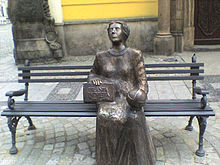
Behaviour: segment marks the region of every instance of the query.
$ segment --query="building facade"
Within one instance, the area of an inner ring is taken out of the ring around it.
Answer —
[[[220,19],[219,15],[220,4],[220,0],[131,0],[35,0],[33,3],[28,0],[9,0],[10,8],[9,13],[14,26],[20,32],[30,33],[29,38],[15,37],[18,33],[13,36],[18,39],[16,44],[19,45],[20,42],[26,42],[27,47],[33,45],[30,35],[35,40],[39,39],[39,46],[44,45],[45,50],[43,50],[41,56],[34,55],[36,50],[22,50],[25,49],[22,45],[16,55],[18,60],[26,57],[31,58],[33,56],[37,58],[43,57],[43,53],[47,52],[47,57],[53,57],[54,53],[53,49],[46,48],[52,43],[45,44],[43,40],[45,32],[49,37],[49,34],[56,38],[56,42],[62,46],[62,56],[59,52],[56,56],[63,57],[63,56],[94,55],[97,51],[106,50],[111,46],[106,31],[109,22],[116,20],[124,21],[128,23],[131,29],[131,33],[127,45],[141,50],[147,52],[154,52],[154,54],[162,54],[170,55],[176,52],[181,52],[185,50],[192,50],[195,44],[220,44]],[[37,5],[38,9],[42,8],[41,12],[43,12],[42,18],[47,18],[48,13],[55,21],[53,25],[56,33],[49,33],[46,27],[40,25],[46,23],[40,19],[34,19],[40,15],[39,10],[37,11],[28,9],[28,5],[30,6]],[[38,21],[37,25],[42,27],[40,40],[36,33],[33,36],[34,31],[30,30],[34,21]],[[19,17],[25,17],[25,22],[20,20]],[[22,8],[22,13],[18,7],[19,3]],[[26,56],[24,52],[30,53]],[[20,57],[19,53],[23,54]],[[29,24],[24,26],[22,24]]]

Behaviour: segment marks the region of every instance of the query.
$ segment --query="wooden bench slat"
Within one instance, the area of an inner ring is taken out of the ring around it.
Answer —
[[[87,65],[83,66],[30,66],[18,67],[18,70],[23,70],[27,71],[32,70],[63,70],[78,69],[91,69],[92,67],[90,64],[89,66]]]
[[[33,104],[26,102],[28,103],[20,103],[15,105],[15,110],[6,109],[5,112],[24,112],[28,111],[33,112],[45,112],[49,111],[54,112],[84,112],[97,111],[96,105],[94,104],[86,104],[82,102],[80,103],[71,103],[67,104],[61,103],[47,103],[49,104],[37,102],[31,103]],[[178,101],[180,102],[174,101],[169,102],[163,101],[161,101],[161,103],[154,101],[148,101],[144,107],[145,111],[148,112],[156,112],[154,111],[161,112],[174,112],[174,113],[178,111],[186,112],[191,111],[195,113],[199,111],[207,112],[209,111],[213,111],[211,107],[208,106],[204,109],[200,109],[200,104],[198,101],[194,101],[196,102],[185,100],[187,101]]]
[[[27,83],[25,82],[34,83],[38,83],[55,82],[87,82],[87,78],[75,78],[69,79],[71,78],[66,79],[68,78],[65,78],[61,79],[19,79],[18,82],[21,83]],[[175,80],[203,80],[204,78],[204,76],[166,76],[168,77],[163,76],[161,76],[156,77],[147,77],[147,80],[150,81],[158,81]]]
[[[13,111],[26,111],[24,110],[33,111],[62,111],[80,111],[78,112],[87,111],[97,111],[97,109],[95,105],[89,105],[91,106],[85,105],[75,105],[77,104],[66,106],[61,106],[51,105],[53,104],[48,105],[44,104],[45,105],[40,105],[34,104],[36,105],[31,104],[33,105],[30,104],[29,106],[25,105],[19,106],[15,106],[15,110]]]
[[[174,80],[203,80],[204,78],[204,76],[157,76],[159,77],[155,76],[156,77],[151,76],[153,77],[147,77],[147,81],[159,81]]]
[[[11,112],[3,111],[1,115],[4,116],[33,116],[44,117],[42,116],[49,117],[95,117],[97,116],[97,112],[21,112],[23,113],[17,112]],[[209,112],[205,111],[206,112],[199,111],[201,112],[194,112],[190,111],[188,112],[144,112],[145,114],[145,116],[159,116],[157,117],[164,116],[194,116],[198,115],[205,116],[215,116],[215,114],[213,111]]]
[[[35,66],[23,67],[18,67],[18,70],[27,70],[25,71],[32,70],[60,70],[77,69],[90,69],[93,67],[90,65],[86,65],[84,66],[38,66],[40,67]],[[165,67],[200,67],[204,66],[204,63],[169,63],[165,64],[145,64],[145,67],[148,68]]]
[[[97,115],[97,113],[95,112],[27,112],[29,111],[25,112],[21,112],[23,113],[17,112],[13,112],[13,113],[11,112],[3,111],[1,115],[4,116],[29,116],[44,117],[42,116],[47,117],[96,117]]]
[[[87,72],[49,72],[43,73],[45,72],[37,73],[19,73],[18,75],[19,77],[28,76],[35,76],[33,77],[38,76],[79,76],[84,75],[88,76],[89,75],[89,71]],[[204,73],[204,70],[202,69],[192,69],[190,70],[148,70],[147,69],[146,74],[179,74],[196,73]]]
[[[86,82],[87,80],[87,78],[75,78],[69,79],[71,78],[66,79],[62,78],[64,79],[19,79],[18,82],[21,83],[27,83],[25,82],[34,83],[40,83],[55,82]]]
[[[55,111],[78,112],[93,111],[97,111],[97,109],[95,105],[76,105],[76,104],[68,106],[59,106],[49,105],[43,104],[45,105],[40,105],[34,104],[36,105],[31,104],[33,105],[25,106],[26,105],[19,106],[15,106],[15,110],[12,110],[12,112],[20,112],[25,111],[38,112]],[[164,107],[162,107],[155,104],[153,105],[147,105],[144,107],[145,111],[168,111],[172,112],[179,111],[211,111],[213,110],[209,107],[208,106],[204,109],[200,109],[200,106],[184,105],[175,106],[177,105],[161,105]],[[11,111],[9,109],[5,111]]]
[[[18,75],[19,77],[28,76],[71,76],[84,75],[88,76],[89,74],[89,72],[49,72],[45,73],[19,73]]]
[[[209,112],[201,112],[203,111],[198,112],[194,113],[196,112],[188,111],[190,112],[145,112],[145,116],[154,117],[167,116],[167,117],[171,116],[169,117],[173,117],[176,116],[174,117],[181,116],[215,116],[215,113],[213,111]]]
[[[146,70],[146,74],[179,74],[194,73],[204,73],[204,69],[195,69],[181,70],[177,70],[173,69],[175,70]]]
[[[196,103],[194,104],[200,103],[200,100],[185,99],[180,100],[176,99],[173,99],[169,100],[146,100],[146,104],[176,104],[191,103]]]
[[[84,101],[80,100],[74,100],[72,101],[59,101],[55,102],[51,101],[25,101],[27,102],[21,101],[16,101],[16,104],[83,104],[81,103],[87,104],[91,104],[89,103],[84,103]]]
[[[158,68],[163,67],[203,67],[204,65],[204,63],[166,63],[162,64],[145,64],[145,68],[155,68],[160,67]]]
[[[196,103],[194,104],[200,103],[200,100],[184,99],[180,100],[174,99],[170,99],[172,100],[146,100],[146,104],[174,104],[191,103]],[[20,101],[16,101],[16,104],[83,104],[81,103],[86,104],[88,104],[89,105],[93,103],[84,103],[84,101],[80,100],[74,100],[72,101],[59,101],[55,102],[49,101],[26,101],[28,102]]]

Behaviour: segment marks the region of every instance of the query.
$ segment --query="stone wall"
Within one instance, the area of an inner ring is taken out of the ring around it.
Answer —
[[[110,42],[108,38],[107,31],[108,23],[89,23],[85,24],[64,24],[64,34],[66,50],[66,55],[69,56],[88,55],[92,55],[96,54],[96,52],[109,49],[111,46]],[[146,21],[139,21],[131,22],[127,21],[125,22],[129,25],[131,32],[129,38],[127,42],[127,46],[139,49],[139,50],[147,52],[152,52],[153,50],[153,40],[156,34],[157,30],[157,21],[150,21],[144,20]]]

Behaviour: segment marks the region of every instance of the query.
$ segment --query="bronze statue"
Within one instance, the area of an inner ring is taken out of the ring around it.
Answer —
[[[143,107],[147,98],[148,88],[147,84],[143,58],[141,51],[130,48],[126,46],[126,41],[130,34],[130,30],[126,23],[117,21],[109,24],[108,31],[108,36],[112,43],[112,48],[106,51],[97,53],[92,69],[89,75],[88,81],[98,86],[103,83],[113,83],[116,89],[115,100],[114,102],[101,102],[97,103],[98,106],[96,136],[96,155],[97,165],[153,165],[155,162],[155,152],[152,140],[149,134],[149,130],[146,124],[145,116],[143,111]]]

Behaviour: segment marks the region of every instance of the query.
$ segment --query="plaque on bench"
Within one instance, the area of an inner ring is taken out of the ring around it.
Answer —
[[[105,102],[113,102],[115,99],[115,88],[113,83],[104,83],[98,86],[95,85],[91,83],[85,83],[87,84],[83,84],[83,92],[84,102],[87,103]]]

